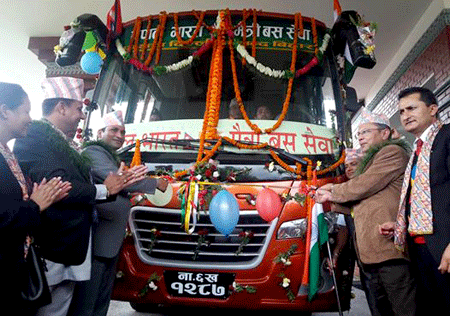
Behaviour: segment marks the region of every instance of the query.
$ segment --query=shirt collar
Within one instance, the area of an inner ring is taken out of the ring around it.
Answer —
[[[432,128],[433,124],[432,124],[419,136],[421,137],[416,138],[414,142],[414,145],[416,145],[418,140],[420,139],[424,142],[425,142]]]

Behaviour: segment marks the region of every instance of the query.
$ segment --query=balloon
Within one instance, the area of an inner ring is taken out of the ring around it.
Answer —
[[[272,190],[268,188],[263,188],[258,194],[256,200],[256,208],[260,216],[265,220],[269,222],[278,217],[281,211],[282,207],[281,200],[278,194]]]
[[[209,213],[210,219],[213,224],[218,231],[224,235],[227,236],[233,231],[238,222],[239,218],[239,206],[237,201],[232,194],[225,190],[221,190],[214,196],[210,203],[209,208]]]
[[[91,74],[97,74],[100,72],[103,61],[100,55],[96,52],[88,52],[83,55],[83,56],[80,61],[81,67],[86,73]]]

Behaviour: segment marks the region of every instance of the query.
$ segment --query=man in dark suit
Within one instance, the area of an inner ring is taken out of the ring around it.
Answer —
[[[41,225],[35,233],[35,238],[39,243],[47,263],[48,272],[46,273],[52,296],[52,303],[40,309],[37,315],[66,315],[73,293],[75,283],[89,279],[91,264],[91,227],[94,215],[93,208],[97,200],[105,200],[111,195],[117,194],[129,179],[129,175],[110,174],[101,186],[92,184],[90,178],[90,164],[79,154],[79,149],[72,139],[75,134],[79,121],[84,119],[82,98],[84,85],[81,79],[65,77],[46,78],[42,84],[45,95],[45,99],[43,103],[43,120],[32,122],[28,129],[26,137],[15,142],[14,150],[24,174],[34,182],[39,183],[44,177],[48,179],[59,176],[64,181],[69,181],[72,185],[72,189],[66,198],[48,208],[46,212],[41,214]]]
[[[394,232],[395,244],[399,249],[404,250],[408,246],[412,264],[418,285],[417,290],[417,301],[419,315],[436,311],[450,311],[450,203],[450,125],[442,125],[437,115],[438,109],[437,100],[430,90],[419,87],[404,89],[399,95],[399,102],[400,120],[406,131],[413,134],[416,138],[414,145],[415,151],[410,160],[405,175],[400,203],[400,207]],[[384,230],[384,234],[389,234],[388,230]]]
[[[144,177],[148,172],[147,166],[141,165],[128,170],[142,180],[133,185],[123,189],[117,196],[115,201],[100,204],[96,206],[99,216],[99,221],[94,225],[93,236],[93,257],[91,275],[91,280],[77,283],[69,315],[85,315],[106,316],[107,314],[114,282],[116,265],[125,234],[126,225],[131,205],[128,194],[135,192],[154,194],[156,188],[164,192],[167,187],[167,180]],[[120,167],[120,160],[115,152],[122,147],[125,140],[125,128],[121,111],[107,113],[103,118],[105,127],[100,130],[98,136],[99,140],[85,144],[83,155],[87,156],[92,164],[92,173],[95,183],[102,183],[111,172],[116,173]]]

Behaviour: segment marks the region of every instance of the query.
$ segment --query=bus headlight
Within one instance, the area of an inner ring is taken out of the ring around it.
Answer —
[[[301,218],[303,219],[299,219],[282,223],[277,233],[277,239],[301,238],[305,237],[307,226],[307,219],[305,218]]]

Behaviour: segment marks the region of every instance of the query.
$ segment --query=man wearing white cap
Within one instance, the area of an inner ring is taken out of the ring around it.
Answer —
[[[364,155],[358,167],[355,177],[346,182],[339,184],[328,184],[318,189],[316,193],[316,201],[321,203],[328,201],[337,203],[336,212],[349,213],[349,209],[341,205],[345,203],[353,207],[354,220],[356,233],[356,249],[365,274],[368,278],[368,290],[374,300],[368,300],[372,315],[415,315],[415,284],[410,272],[410,265],[407,257],[396,249],[392,239],[386,238],[379,233],[379,226],[385,222],[395,220],[398,208],[403,177],[408,161],[409,146],[402,140],[390,140],[391,132],[388,119],[383,115],[378,115],[362,108],[361,117],[362,121],[358,127],[357,137]]]
[[[52,296],[52,303],[43,307],[38,311],[38,315],[67,315],[74,288],[76,282],[90,279],[91,257],[91,225],[95,218],[94,206],[97,200],[107,200],[109,196],[117,194],[131,179],[128,174],[124,175],[111,174],[101,185],[93,185],[90,178],[90,166],[87,160],[80,155],[80,150],[73,141],[79,121],[84,119],[82,98],[84,85],[81,79],[65,77],[46,78],[41,85],[46,96],[42,106],[43,112],[43,120],[33,121],[29,126],[26,137],[15,142],[14,150],[24,174],[33,181],[39,183],[44,177],[48,179],[58,176],[63,180],[72,183],[72,189],[66,198],[48,208],[41,216],[41,225],[34,235],[41,248],[43,256],[46,260],[48,271],[46,275]]]
[[[123,241],[131,204],[127,194],[135,192],[153,194],[156,188],[165,192],[168,182],[162,179],[146,178],[131,186],[126,188],[120,192],[115,201],[97,205],[100,220],[94,225],[93,236],[93,261],[90,281],[81,282],[76,285],[74,297],[70,309],[69,315],[84,315],[107,316],[112,290],[115,278],[115,268]],[[122,146],[125,140],[125,128],[121,111],[109,112],[104,117],[104,126],[98,133],[98,141],[86,143],[83,155],[88,156],[92,164],[92,174],[96,183],[102,183],[109,173],[118,171],[121,163],[116,153]],[[148,167],[142,165],[128,169],[139,178],[148,173]]]

